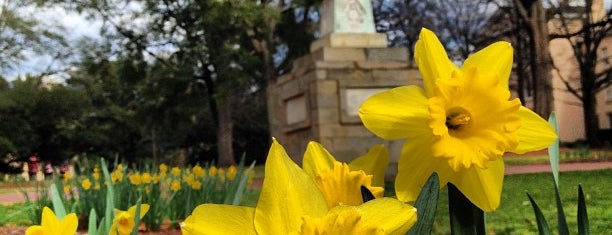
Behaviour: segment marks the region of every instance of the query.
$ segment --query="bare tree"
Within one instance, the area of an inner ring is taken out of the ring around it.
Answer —
[[[495,11],[497,7],[491,0],[439,0],[434,2],[435,7],[434,16],[437,20],[434,22],[441,41],[449,48],[449,56],[455,60],[462,61],[475,51],[486,45],[481,43],[490,36],[483,33],[483,29]]]
[[[594,7],[604,7],[593,4],[595,2],[601,5],[602,1],[585,0],[583,4],[573,5],[568,1],[563,1],[555,5],[551,1],[552,9],[553,23],[555,32],[550,35],[550,39],[562,39],[568,42],[573,50],[573,58],[578,67],[579,73],[579,77],[560,77],[567,90],[581,101],[583,110],[585,131],[587,140],[591,145],[596,146],[600,145],[601,141],[598,137],[597,133],[599,129],[598,119],[596,113],[596,94],[610,86],[612,68],[609,64],[603,63],[598,63],[598,54],[602,41],[606,38],[612,37],[612,9],[606,13],[602,8],[599,8],[600,12],[593,12]],[[570,80],[578,80],[578,83],[574,83]]]
[[[529,33],[531,43],[530,44],[531,54],[530,65],[533,81],[534,91],[533,89],[534,111],[543,117],[547,118],[552,109],[552,102],[551,65],[552,62],[548,45],[549,41],[547,23],[546,13],[541,0],[514,0],[514,4],[521,19],[524,23]]]

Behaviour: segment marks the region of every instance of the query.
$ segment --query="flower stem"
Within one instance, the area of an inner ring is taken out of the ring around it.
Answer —
[[[486,235],[485,222],[485,217],[484,212],[470,201],[453,185],[449,183],[447,184],[448,190],[449,206],[449,210],[451,229],[451,235]]]

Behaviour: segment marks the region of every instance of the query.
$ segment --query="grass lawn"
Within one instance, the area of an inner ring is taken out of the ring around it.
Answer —
[[[560,156],[560,162],[589,162],[608,161],[612,161],[612,151],[608,150],[600,150],[578,149],[562,149]],[[545,152],[541,154],[532,154],[518,155],[510,154],[504,157],[504,163],[507,165],[516,165],[539,164],[549,164],[549,157]]]
[[[537,234],[537,227],[533,210],[526,195],[528,191],[539,205],[552,229],[556,232],[557,226],[552,173],[539,173],[537,174],[530,174],[506,176],[502,193],[501,204],[497,211],[487,214],[487,228],[490,234]],[[588,215],[590,223],[590,230],[592,234],[604,234],[608,231],[612,231],[612,203],[609,186],[612,185],[612,169],[607,170],[580,172],[560,172],[560,192],[571,234],[577,234],[577,225],[576,218],[577,210],[578,184],[582,185],[585,193]],[[434,234],[450,234],[448,218],[448,206],[446,188],[441,191],[436,217],[435,230]]]
[[[23,203],[18,203],[10,205],[4,205],[0,204],[0,226],[4,226],[8,224],[23,226],[24,225],[30,225],[32,224],[28,216],[26,210],[30,208]]]

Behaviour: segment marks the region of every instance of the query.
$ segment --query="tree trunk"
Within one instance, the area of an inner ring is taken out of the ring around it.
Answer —
[[[233,144],[233,130],[232,109],[230,100],[229,95],[225,95],[224,100],[219,100],[218,105],[217,145],[218,151],[218,160],[217,165],[223,167],[237,164],[234,159]]]
[[[598,118],[596,114],[595,103],[596,101],[594,93],[588,93],[583,96],[583,110],[585,130],[585,136],[590,146],[595,147],[601,145],[598,137],[598,133],[599,127]]]
[[[601,144],[598,135],[599,127],[598,118],[596,112],[596,103],[595,80],[596,74],[594,70],[596,61],[596,57],[591,57],[585,56],[585,59],[581,67],[581,81],[580,79],[582,98],[583,114],[584,120],[585,136],[589,145],[594,146],[598,146]]]
[[[528,21],[531,28],[533,53],[531,67],[533,75],[534,93],[534,111],[542,117],[547,119],[552,109],[552,102],[553,98],[552,94],[551,75],[551,59],[548,45],[549,41],[546,17],[541,1],[536,1],[531,5],[530,10],[531,15]]]

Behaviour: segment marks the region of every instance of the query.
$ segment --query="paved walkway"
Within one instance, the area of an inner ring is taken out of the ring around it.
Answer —
[[[584,171],[606,169],[612,169],[612,161],[608,161],[606,162],[593,162],[571,163],[560,163],[560,171]],[[544,172],[550,172],[551,168],[549,164],[533,164],[529,165],[506,165],[505,173],[506,175],[521,174],[537,173]],[[0,194],[0,204],[9,204],[21,202],[24,202],[25,200],[24,194],[16,190],[14,193],[6,193]],[[36,199],[36,192],[29,192],[28,194],[30,199]],[[261,186],[261,182],[256,182],[255,185],[260,184]]]
[[[26,200],[24,194],[16,189],[15,192],[11,193],[4,193],[0,194],[0,204],[2,204],[6,205],[21,202],[25,202]],[[38,198],[38,197],[37,193],[33,192],[28,192],[28,196],[30,200],[34,200]]]
[[[612,168],[612,161],[607,161],[605,162],[592,162],[570,163],[561,163],[559,167],[559,171],[585,171],[594,170],[607,169]],[[537,173],[542,172],[551,172],[551,165],[547,163],[545,164],[517,165],[506,165],[505,172],[506,175],[519,174]]]

